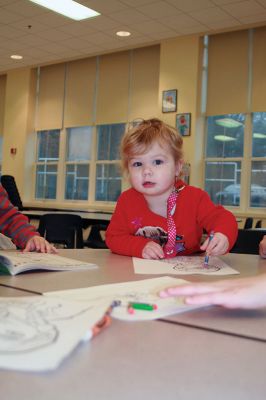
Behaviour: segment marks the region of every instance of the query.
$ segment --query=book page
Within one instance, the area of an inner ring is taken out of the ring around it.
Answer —
[[[32,268],[44,268],[59,270],[69,270],[77,268],[78,269],[84,267],[84,269],[97,267],[95,264],[87,263],[83,261],[76,260],[60,256],[55,254],[34,252],[19,252],[9,251],[0,252],[0,263],[8,265],[12,265],[15,270],[25,269],[25,267]]]
[[[209,275],[218,276],[239,274],[239,272],[232,268],[218,257],[209,257],[209,262],[208,266],[204,265],[204,256],[179,256],[173,258],[158,260],[151,260],[133,257],[134,272],[137,274],[163,274],[170,275],[168,274],[179,275],[189,275],[194,274]]]

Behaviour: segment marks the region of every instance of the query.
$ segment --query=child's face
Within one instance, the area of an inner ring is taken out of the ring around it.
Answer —
[[[171,193],[175,182],[175,178],[179,173],[182,166],[180,161],[177,164],[168,145],[162,147],[157,143],[153,143],[146,153],[138,155],[138,153],[129,159],[128,167],[131,184],[137,191],[147,196],[150,196],[166,194],[167,195]]]

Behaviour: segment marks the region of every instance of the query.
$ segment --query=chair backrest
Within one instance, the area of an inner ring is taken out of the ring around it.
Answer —
[[[77,215],[65,213],[49,213],[41,216],[38,230],[41,235],[47,239],[50,243],[57,244],[63,244],[67,248],[83,248],[82,218]]]
[[[253,224],[253,218],[251,217],[247,217],[244,225],[243,229],[251,229]]]
[[[259,254],[259,244],[262,239],[264,234],[265,234],[265,231],[257,230],[243,229],[239,229],[238,232],[238,237],[234,246],[231,250],[230,252],[232,253],[253,254]]]
[[[88,236],[88,239],[84,241],[84,246],[86,247],[98,249],[103,249],[107,248],[107,246],[101,235],[101,231],[106,231],[107,228],[109,223],[102,223],[100,224],[95,224],[91,226],[91,228],[90,232]]]
[[[14,206],[18,208],[18,210],[22,210],[23,209],[23,205],[17,186],[14,177],[10,175],[2,175],[1,178],[1,183],[8,195],[10,201]]]
[[[258,220],[255,225],[255,228],[261,228],[262,226],[262,220]]]

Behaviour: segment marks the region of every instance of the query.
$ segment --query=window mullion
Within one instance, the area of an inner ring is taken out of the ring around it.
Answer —
[[[244,132],[244,150],[243,155],[242,168],[241,166],[242,171],[248,171],[248,173],[241,173],[241,200],[240,204],[242,212],[246,212],[249,207],[250,195],[250,191],[251,157],[252,135],[252,130],[251,117],[248,113],[246,117],[246,122]]]
[[[65,165],[66,153],[66,131],[67,130],[63,129],[60,132],[59,153],[59,158],[57,166],[58,170],[57,182],[57,195],[56,193],[57,200],[61,202],[64,201],[64,195],[65,177],[65,173],[66,169]]]

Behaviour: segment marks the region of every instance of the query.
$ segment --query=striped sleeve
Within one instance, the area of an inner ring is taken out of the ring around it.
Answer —
[[[18,247],[23,249],[30,238],[39,234],[33,226],[28,222],[28,218],[19,212],[10,202],[7,194],[4,188],[0,184],[0,232],[5,235],[9,237],[14,243]]]

